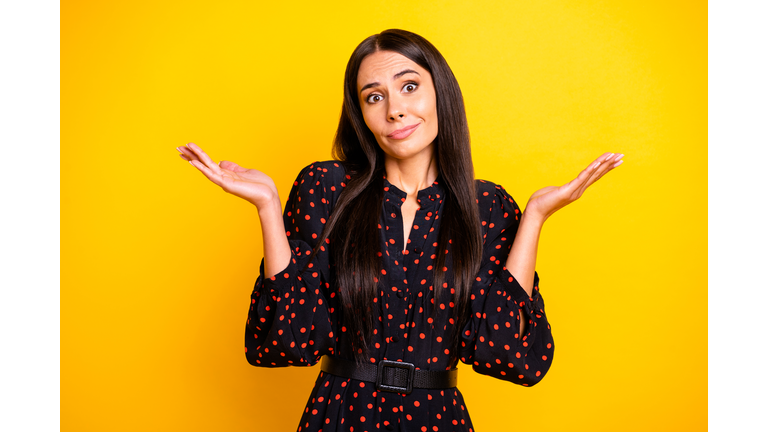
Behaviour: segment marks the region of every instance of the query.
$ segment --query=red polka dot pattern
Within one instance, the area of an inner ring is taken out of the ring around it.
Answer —
[[[344,325],[329,250],[333,245],[327,240],[310,264],[308,259],[338,198],[349,179],[340,161],[315,162],[302,170],[294,183],[283,215],[292,254],[288,267],[271,278],[258,277],[253,291],[246,325],[245,354],[250,365],[266,367],[303,366],[315,365],[324,354],[354,359],[345,337],[339,336],[348,330]],[[420,370],[447,370],[452,368],[449,339],[455,321],[446,313],[430,316],[434,307],[444,311],[453,309],[450,244],[442,299],[434,299],[432,268],[436,257],[444,194],[442,179],[438,178],[431,186],[418,192],[419,207],[408,240],[404,245],[401,206],[407,195],[385,180],[385,193],[380,217],[381,271],[377,279],[380,289],[374,309],[376,325],[370,347],[370,361],[395,360],[413,363]],[[484,244],[483,260],[472,289],[470,318],[462,329],[458,357],[477,372],[525,386],[533,386],[541,380],[550,368],[554,352],[554,344],[535,273],[533,297],[529,297],[504,265],[519,225],[520,209],[501,186],[478,179],[478,201]],[[373,384],[339,377],[321,372],[300,421],[298,431],[472,431],[473,427],[461,393],[456,388],[440,390],[415,389],[410,395],[377,391]],[[520,335],[520,319],[526,324]]]

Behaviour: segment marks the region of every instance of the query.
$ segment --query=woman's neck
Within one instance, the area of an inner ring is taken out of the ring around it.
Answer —
[[[409,195],[416,195],[418,191],[426,188],[432,185],[437,178],[438,174],[438,166],[434,151],[423,155],[406,159],[396,159],[385,155],[384,165],[388,181],[397,188]]]

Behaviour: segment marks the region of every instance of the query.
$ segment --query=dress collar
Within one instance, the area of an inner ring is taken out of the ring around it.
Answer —
[[[439,173],[437,179],[428,187],[418,191],[417,198],[419,205],[423,208],[440,206],[438,205],[443,201],[445,194],[445,190],[442,184],[443,180]],[[393,201],[401,205],[405,200],[407,196],[407,193],[401,190],[389,182],[385,174],[384,179],[384,186],[385,196],[389,195],[389,196],[394,198]]]

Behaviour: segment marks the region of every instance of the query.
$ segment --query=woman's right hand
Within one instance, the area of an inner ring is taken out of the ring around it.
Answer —
[[[257,170],[244,168],[233,162],[223,161],[217,164],[199,147],[195,143],[190,143],[185,146],[176,147],[181,152],[180,157],[189,162],[215,184],[219,186],[225,191],[242,198],[253,204],[260,210],[264,209],[277,202],[279,208],[280,198],[274,182],[269,176]]]

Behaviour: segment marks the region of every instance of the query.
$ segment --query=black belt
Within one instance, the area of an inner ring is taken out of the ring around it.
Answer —
[[[413,388],[432,389],[442,389],[456,387],[458,370],[454,369],[442,371],[416,370],[412,363],[387,360],[383,360],[376,364],[359,364],[355,362],[334,357],[324,356],[321,365],[321,371],[337,376],[375,383],[377,390],[400,393],[410,394]]]

